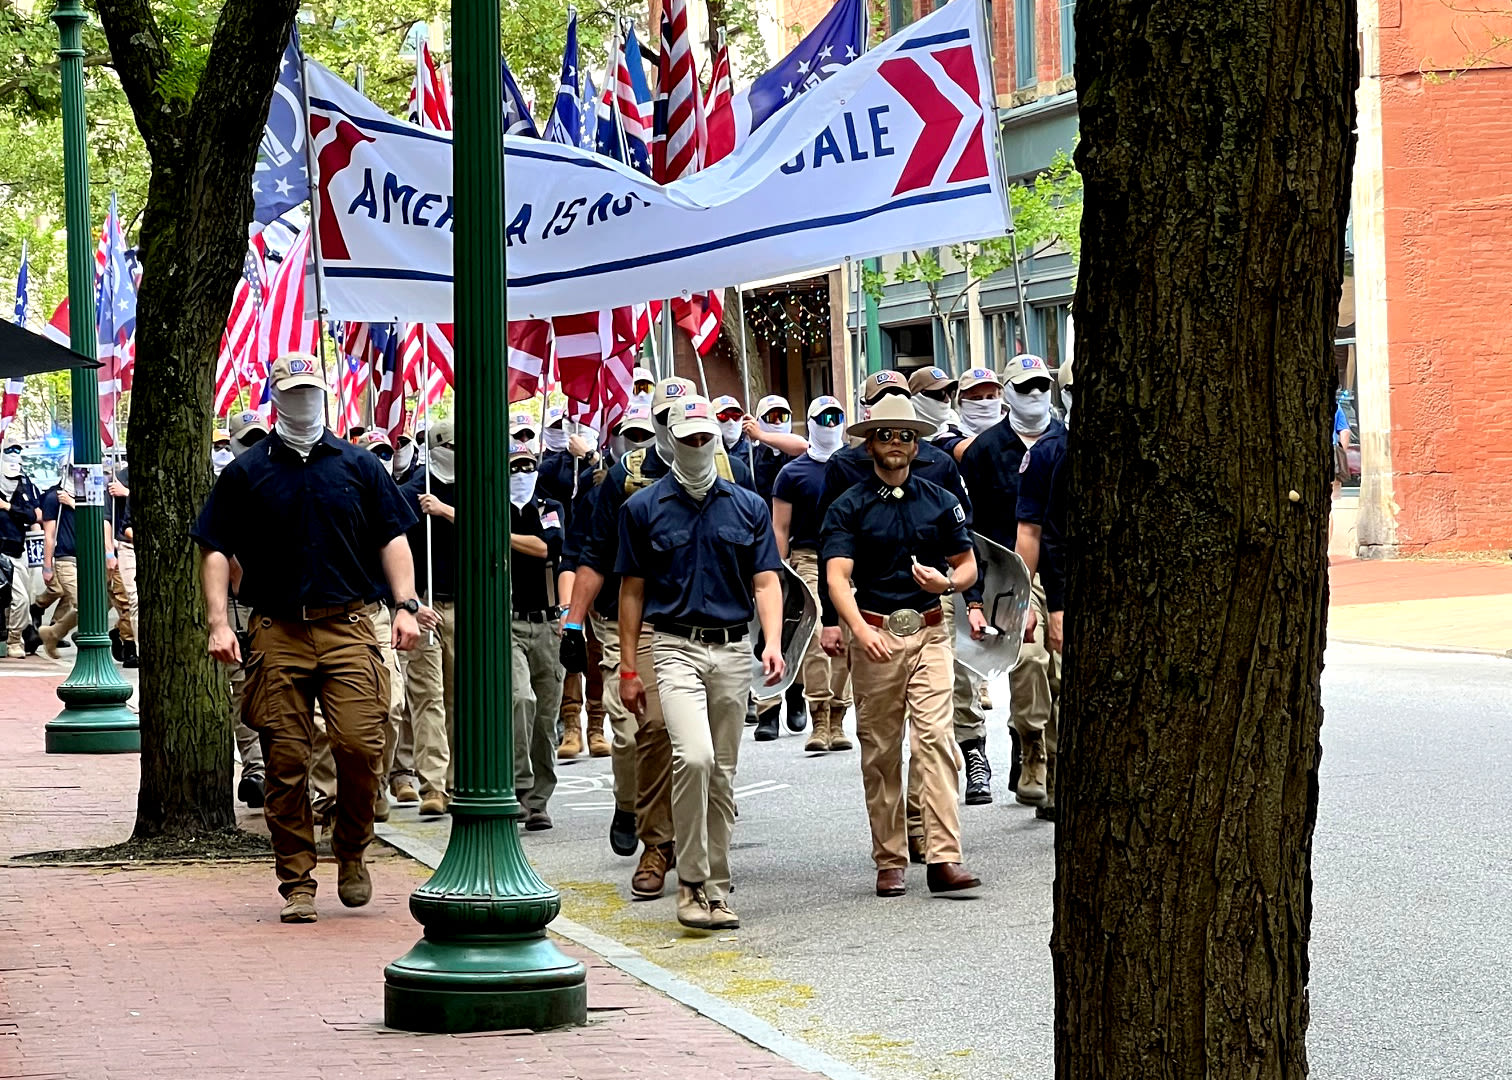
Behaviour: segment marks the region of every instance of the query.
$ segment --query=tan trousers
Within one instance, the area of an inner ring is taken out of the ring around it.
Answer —
[[[119,584],[125,594],[126,602],[124,611],[112,593],[112,600],[115,604],[122,623],[121,635],[123,640],[134,640],[135,629],[139,626],[139,599],[137,590],[134,542],[116,540]],[[131,630],[129,634],[123,625],[129,622]]]
[[[604,702],[612,726],[611,761],[614,775],[616,807],[635,811],[637,835],[648,848],[674,842],[672,810],[672,752],[664,717],[652,648],[652,628],[643,626],[634,669],[640,673],[646,692],[644,716],[637,719],[623,704],[619,695],[620,639],[617,624],[593,616],[593,624],[603,650]]]
[[[409,653],[404,673],[409,715],[413,736],[413,769],[419,780],[421,794],[449,792],[452,786],[452,767],[450,749],[455,722],[455,602],[437,600],[431,605],[442,621],[429,639],[422,633],[419,644]]]
[[[729,850],[735,815],[734,781],[751,683],[752,646],[749,640],[725,644],[702,644],[672,634],[653,634],[653,654],[657,681],[672,751],[672,816],[677,845],[677,870],[680,881],[705,884],[711,901],[727,897],[730,883]]]
[[[851,676],[849,654],[849,629],[842,626],[847,652],[839,657],[830,657],[820,646],[820,628],[816,627],[814,635],[809,642],[802,661],[802,682],[811,717],[830,716],[832,724],[843,724],[843,718],[851,704]],[[800,577],[817,595],[821,595],[818,554],[814,549],[796,548],[790,551],[790,563]]]
[[[862,648],[853,641],[850,651],[863,782],[873,840],[873,859],[879,869],[904,868],[908,864],[903,797],[902,756],[905,721],[909,731],[912,769],[917,772],[927,862],[961,862],[957,771],[951,714],[953,652],[944,623],[903,638],[879,630],[894,655],[880,664],[869,659]]]
[[[134,631],[130,600],[118,566],[115,570],[107,570],[106,577],[107,595],[111,606],[117,614],[117,629],[122,642],[134,642]]]
[[[556,786],[556,719],[559,713],[563,671],[559,659],[559,640],[552,624],[535,622],[514,618],[511,623],[511,643],[515,789],[527,810],[544,812]]]
[[[1037,626],[1033,642],[1026,641],[1022,644],[1017,662],[1010,675],[1012,722],[1021,739],[1031,738],[1040,732],[1044,733],[1047,753],[1055,754],[1057,744],[1057,732],[1061,685],[1061,656],[1047,649],[1046,640],[1048,617],[1044,592],[1037,575],[1033,585],[1033,603],[1037,616]]]
[[[23,626],[30,622],[31,588],[31,570],[27,565],[24,549],[21,555],[11,557],[13,572],[12,591],[7,620],[7,640],[14,656],[21,656]]]
[[[383,604],[374,604],[364,612],[371,622],[389,679],[388,710],[383,729],[384,742],[378,798],[388,798],[382,780],[389,776],[397,744],[399,724],[404,705],[404,685],[398,662],[398,655],[392,647],[392,616]],[[326,809],[335,804],[338,779],[326,723],[322,711],[317,706],[314,716],[316,733],[310,781],[315,793],[313,799],[316,806]]]
[[[54,576],[48,593],[59,598],[50,624],[41,628],[40,634],[44,640],[55,644],[67,636],[77,625],[78,583],[76,558],[72,557],[59,557],[54,559]]]
[[[313,709],[318,701],[326,721],[338,782],[332,849],[339,861],[359,860],[373,837],[373,817],[382,763],[389,677],[371,620],[365,614],[356,613],[315,623],[286,622],[253,614],[243,705],[244,722],[267,739],[265,815],[274,849],[279,889],[285,895],[315,888],[316,847],[308,786],[316,734]]]
[[[408,687],[408,667],[412,653],[401,652],[398,657],[405,688],[405,705],[398,728],[398,735],[395,751],[388,775],[388,779],[391,785],[404,781],[415,787],[414,744],[410,697]]]
[[[956,634],[955,625],[956,613],[955,596],[941,597],[946,636],[952,656],[952,715],[953,737],[957,744],[976,738],[984,738],[986,734],[986,722],[977,697],[977,690],[980,680],[954,660]],[[907,831],[909,836],[922,838],[924,834],[921,803],[923,775],[910,758],[907,782]],[[964,766],[964,758],[957,755],[955,759],[957,772]]]

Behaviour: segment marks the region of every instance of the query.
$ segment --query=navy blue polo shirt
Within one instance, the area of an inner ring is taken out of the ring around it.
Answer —
[[[574,473],[576,477],[578,493],[592,485],[592,478],[597,462],[596,458],[591,462],[586,458],[574,458],[568,450],[546,452],[541,457],[537,467],[538,477],[538,494],[556,501],[567,515],[563,522],[569,526],[574,507]]]
[[[558,566],[559,572],[576,572],[579,566],[580,555],[586,535],[591,529],[594,509],[600,484],[595,484],[596,470],[581,478],[578,491],[568,510],[563,539],[563,544]]]
[[[789,548],[819,549],[822,520],[819,509],[824,490],[826,464],[805,454],[791,460],[778,474],[771,496],[791,505],[789,533]]]
[[[854,485],[833,503],[825,517],[822,534],[822,558],[848,558],[854,561],[852,576],[860,608],[884,615],[900,609],[923,611],[939,605],[940,597],[921,588],[912,576],[913,559],[949,575],[948,558],[973,549],[963,506],[955,496],[935,483],[910,475],[901,486],[903,497],[896,497],[892,486],[883,484],[874,474],[871,482]]]
[[[548,577],[562,550],[564,526],[562,505],[551,498],[537,497],[523,507],[510,506],[510,527],[512,535],[538,537],[546,542],[547,557],[532,556],[511,548],[511,569],[510,586],[512,611],[517,614],[532,614],[553,608],[554,589],[548,589]]]
[[[49,489],[42,497],[41,507],[43,521],[55,521],[57,526],[54,550],[54,558],[76,558],[76,543],[74,513],[73,508],[62,504],[59,495],[59,488],[55,486]]]
[[[969,489],[974,493],[978,511],[974,526],[981,534],[1010,549],[1016,545],[1018,515],[1017,511],[1021,463],[1027,447],[1006,419],[994,425],[978,436],[962,457],[960,471]],[[1059,435],[1064,438],[1065,426],[1054,418],[1041,440]]]
[[[42,498],[31,479],[24,474],[18,477],[14,491],[4,499],[9,505],[9,509],[0,515],[0,551],[9,556],[18,557],[24,554],[26,533],[37,520],[36,514]]]
[[[629,474],[623,459],[612,467],[594,499],[591,523],[575,553],[577,566],[588,566],[603,576],[604,583],[593,606],[604,619],[614,619],[618,613],[619,578],[615,568],[620,548],[620,529],[621,511],[628,498],[625,489]],[[646,448],[640,458],[640,475],[653,480],[668,475],[669,469],[653,448]]]
[[[339,439],[327,430],[304,461],[275,434],[268,435],[224,468],[190,535],[200,546],[238,559],[243,571],[239,599],[258,613],[280,618],[300,618],[302,607],[324,607],[383,598],[388,592],[381,562],[381,548],[415,524],[416,516],[374,454]]]
[[[1025,454],[1021,462],[1017,513],[1018,521],[1040,526],[1042,530],[1041,549],[1038,571],[1045,591],[1048,611],[1063,611],[1065,607],[1065,527],[1069,478],[1068,433],[1063,426],[1041,437]]]
[[[754,615],[752,580],[757,573],[781,570],[767,505],[752,492],[720,477],[701,502],[692,498],[670,474],[630,498],[623,508],[617,569],[620,575],[645,579],[644,621],[657,625],[670,623],[706,627],[727,627],[747,624]]]
[[[427,578],[427,542],[426,515],[420,510],[420,499],[426,492],[426,470],[424,466],[416,466],[408,479],[400,488],[403,498],[416,520],[406,533],[415,566],[417,596],[435,601],[456,601],[457,589],[458,534],[456,524],[439,516],[430,517],[430,535],[431,539],[430,570],[434,582]],[[457,508],[457,489],[455,484],[443,483],[433,477],[431,481],[431,494],[445,504]],[[433,591],[428,594],[427,585],[433,585]]]
[[[773,495],[776,478],[787,464],[796,460],[794,456],[788,455],[768,446],[756,444],[755,448],[754,491],[764,499],[769,500]]]

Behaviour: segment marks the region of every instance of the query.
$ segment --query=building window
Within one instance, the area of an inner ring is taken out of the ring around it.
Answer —
[[[1036,0],[1014,0],[1015,20],[1014,28],[1016,68],[1016,85],[1019,89],[1036,86],[1037,81],[1035,46],[1036,22]]]
[[[889,33],[896,33],[913,21],[913,0],[889,0]]]
[[[1074,22],[1075,0],[1059,0],[1060,8],[1061,70],[1063,74],[1072,74],[1074,70],[1075,50],[1075,33]]]
[[[1035,349],[1052,369],[1058,368],[1065,361],[1061,344],[1065,339],[1066,320],[1070,309],[1068,304],[1060,304],[1052,306],[1033,308],[1033,321],[1035,325]]]

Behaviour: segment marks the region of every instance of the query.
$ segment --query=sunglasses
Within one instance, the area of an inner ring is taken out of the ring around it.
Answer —
[[[788,422],[791,418],[791,413],[785,410],[773,410],[765,414],[764,418],[768,423],[777,424]]]
[[[384,461],[388,461],[392,459],[394,455],[393,451],[389,448],[385,447],[380,447],[371,451],[375,456]]]
[[[828,427],[833,427],[840,426],[843,422],[843,414],[837,410],[828,410],[820,413],[814,420],[821,426]]]
[[[1011,385],[1011,389],[1017,393],[1023,394],[1035,391],[1049,391],[1051,387],[1050,379],[1040,378],[1035,378],[1025,382]]]
[[[512,463],[509,468],[510,475],[518,474],[532,473],[538,470],[535,463],[527,460],[523,460]]]
[[[948,403],[950,399],[948,392],[942,388],[938,390],[928,390],[920,392],[920,396],[922,396],[941,403]]]
[[[719,421],[726,422],[735,421],[743,418],[743,413],[737,410],[727,410],[716,415]]]
[[[916,442],[917,434],[913,429],[902,429],[878,428],[873,431],[872,436],[877,442],[885,444],[895,440],[903,444],[910,444]]]

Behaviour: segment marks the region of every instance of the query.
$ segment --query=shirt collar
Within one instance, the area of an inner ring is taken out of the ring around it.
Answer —
[[[326,452],[339,454],[345,445],[328,427],[312,447],[310,456],[313,457],[317,449],[324,448]],[[298,458],[297,454],[284,442],[275,429],[266,437],[272,450],[281,452]]]
[[[696,500],[684,489],[674,474],[669,471],[665,478],[670,481],[666,490],[657,498],[660,503],[672,498],[680,497],[693,506],[701,506],[707,503],[707,497],[703,501]],[[716,478],[714,483],[710,490],[709,495],[720,494],[728,495],[733,493],[733,483],[721,476]]]
[[[911,498],[916,494],[917,486],[911,469],[901,485],[896,486],[883,483],[874,471],[870,480],[870,490],[884,500],[903,499]],[[903,495],[895,495],[895,491],[901,491]]]

